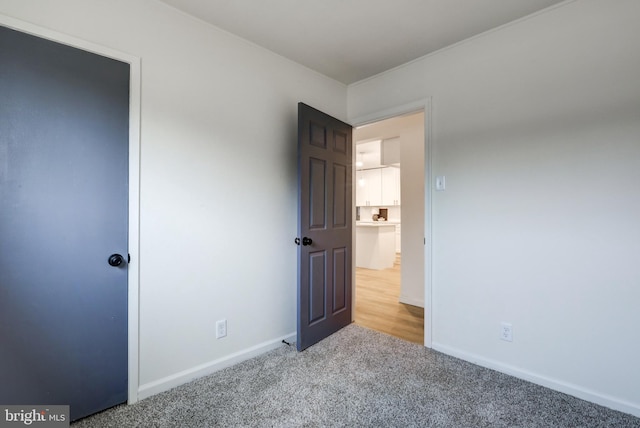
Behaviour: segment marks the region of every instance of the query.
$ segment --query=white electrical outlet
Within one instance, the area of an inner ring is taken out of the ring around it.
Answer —
[[[226,319],[224,319],[216,322],[216,338],[219,339],[225,337],[227,334],[227,323]]]
[[[513,340],[513,336],[512,325],[509,323],[504,322],[501,324],[500,339],[501,339],[505,341],[512,342]]]

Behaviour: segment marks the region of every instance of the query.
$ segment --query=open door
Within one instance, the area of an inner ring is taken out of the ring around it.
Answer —
[[[299,245],[298,260],[297,349],[302,351],[352,322],[352,126],[299,102],[298,109],[298,237],[295,242]]]

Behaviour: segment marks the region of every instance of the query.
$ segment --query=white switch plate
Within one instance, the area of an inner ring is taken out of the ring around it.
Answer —
[[[226,319],[224,319],[216,322],[216,338],[219,339],[225,337],[227,334],[227,323]]]
[[[446,176],[436,176],[435,183],[435,187],[437,191],[444,191],[446,186],[445,177]]]

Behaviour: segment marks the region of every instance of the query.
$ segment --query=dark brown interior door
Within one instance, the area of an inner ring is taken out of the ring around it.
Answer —
[[[297,348],[300,352],[352,322],[352,130],[351,126],[300,102],[298,108],[298,171],[299,181],[298,246],[298,279]]]

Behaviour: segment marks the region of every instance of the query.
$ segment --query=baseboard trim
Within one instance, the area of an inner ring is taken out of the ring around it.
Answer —
[[[640,405],[629,402],[572,384],[544,376],[502,363],[495,360],[489,359],[435,342],[432,342],[433,349],[437,351],[466,361],[477,365],[498,371],[533,383],[600,405],[638,417],[640,417]]]
[[[399,300],[400,304],[401,303],[419,307],[424,308],[424,300],[421,299],[417,299],[400,295]]]
[[[141,400],[189,382],[257,356],[281,346],[283,339],[289,343],[295,343],[296,339],[296,333],[291,333],[273,340],[267,341],[246,349],[207,363],[199,365],[194,367],[152,382],[141,385],[138,390],[138,399]]]

